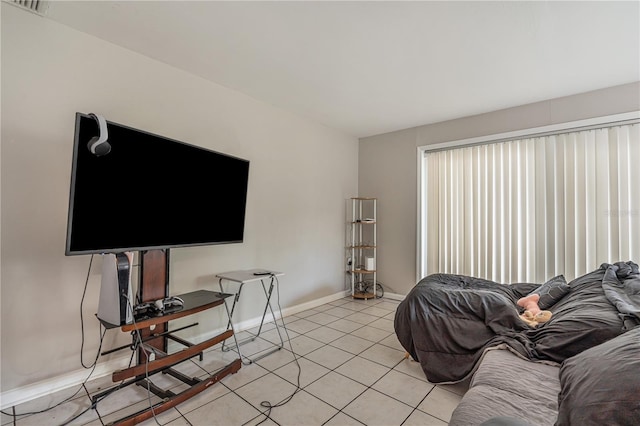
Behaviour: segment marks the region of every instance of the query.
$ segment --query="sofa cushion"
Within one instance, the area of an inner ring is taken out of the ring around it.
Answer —
[[[469,389],[452,414],[450,425],[461,426],[478,425],[499,416],[509,418],[514,422],[518,421],[538,426],[553,425],[557,416],[557,396],[560,389],[558,374],[559,367],[526,360],[508,350],[492,349],[485,352],[473,377]]]
[[[590,348],[607,341],[621,334],[623,330],[623,321],[618,310],[609,301],[604,292],[603,285],[604,270],[600,269],[574,279],[569,283],[570,291],[552,306],[553,315],[548,322],[524,332],[525,337],[534,343],[532,357],[538,359],[545,359],[555,361],[559,363]]]
[[[559,275],[552,278],[529,294],[538,294],[540,297],[538,305],[541,310],[547,310],[550,308],[569,292],[570,288],[566,281],[565,277],[563,275]]]
[[[636,425],[640,424],[640,326],[617,337],[565,360],[560,369],[561,390],[558,399],[558,426],[569,425]]]

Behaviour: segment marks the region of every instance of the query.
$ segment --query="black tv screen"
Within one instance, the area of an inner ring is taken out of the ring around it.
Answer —
[[[119,252],[242,242],[244,237],[245,211],[248,185],[249,161],[107,121],[108,139],[111,149],[108,154],[100,156],[91,153],[87,145],[90,140],[100,134],[98,122],[88,114],[76,113],[66,246],[65,255]]]

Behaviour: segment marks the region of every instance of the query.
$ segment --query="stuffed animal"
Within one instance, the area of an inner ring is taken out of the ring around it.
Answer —
[[[530,326],[535,327],[540,324],[549,321],[552,315],[551,311],[544,311],[539,308],[538,302],[540,298],[540,295],[534,293],[518,300],[517,305],[522,307],[526,310],[519,317]]]
[[[520,318],[530,326],[535,327],[540,324],[549,321],[552,315],[551,311],[540,311],[538,314],[534,315],[529,311],[525,311],[524,313],[520,315]]]
[[[539,294],[534,293],[522,298],[517,301],[517,305],[523,307],[525,311],[528,311],[534,316],[540,312],[542,312],[538,305],[538,302],[540,298]]]

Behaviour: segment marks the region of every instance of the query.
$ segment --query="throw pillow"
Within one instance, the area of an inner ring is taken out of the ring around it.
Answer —
[[[570,291],[570,288],[566,281],[565,277],[563,275],[559,275],[552,278],[541,286],[529,294],[538,294],[540,297],[538,304],[540,310],[547,310],[556,303]]]
[[[640,405],[638,392],[640,385],[640,326],[633,329],[606,342],[586,350],[564,361],[561,366],[559,374],[561,389],[558,398],[558,418],[555,426],[576,425],[640,425]]]

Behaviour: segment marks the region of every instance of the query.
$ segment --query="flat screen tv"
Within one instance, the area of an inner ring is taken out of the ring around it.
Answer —
[[[65,255],[112,253],[242,242],[244,237],[245,213],[249,171],[249,161],[104,120],[111,150],[106,155],[96,155],[89,150],[88,143],[101,134],[99,121],[93,115],[76,113]]]

